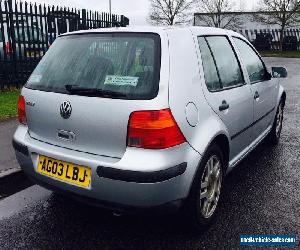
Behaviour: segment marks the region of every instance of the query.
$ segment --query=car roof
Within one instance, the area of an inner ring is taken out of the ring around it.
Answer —
[[[233,31],[217,28],[212,27],[192,26],[131,26],[127,27],[123,27],[105,28],[96,29],[84,30],[66,33],[61,36],[77,34],[94,33],[100,33],[121,32],[131,32],[152,33],[157,33],[159,34],[163,32],[167,32],[171,30],[175,32],[177,31],[184,30],[189,30],[193,32],[194,33],[206,35],[204,34],[224,34],[233,35],[241,37],[241,35],[240,34]]]

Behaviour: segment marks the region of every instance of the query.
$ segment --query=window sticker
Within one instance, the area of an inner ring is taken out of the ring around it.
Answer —
[[[39,83],[41,81],[42,77],[42,75],[41,75],[34,74],[30,76],[29,81],[29,82],[34,83]]]
[[[138,83],[139,77],[125,76],[107,75],[104,84],[106,85],[123,86],[127,85],[128,86],[132,86],[136,87]]]

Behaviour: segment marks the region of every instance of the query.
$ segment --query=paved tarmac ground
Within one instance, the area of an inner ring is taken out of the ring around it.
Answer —
[[[42,188],[35,186],[0,201],[0,249],[239,249],[239,234],[295,234],[300,236],[300,147],[299,143],[300,135],[300,59],[273,59],[266,59],[268,63],[277,66],[286,66],[289,72],[289,78],[282,82],[287,91],[287,98],[281,143],[276,147],[270,147],[264,142],[242,162],[236,169],[231,172],[225,181],[223,200],[220,205],[220,212],[214,224],[206,231],[201,234],[188,232],[179,221],[179,215],[167,216],[124,216],[118,217],[100,209],[84,205],[54,194]]]
[[[19,166],[16,160],[12,145],[12,138],[15,131],[17,127],[17,123],[16,119],[10,119],[6,121],[0,121],[0,173],[8,169],[15,168],[19,168]]]

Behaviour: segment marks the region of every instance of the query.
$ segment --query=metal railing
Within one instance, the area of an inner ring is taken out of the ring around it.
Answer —
[[[257,49],[261,51],[268,51],[272,50],[276,51],[280,50],[280,30],[276,29],[262,29],[260,30],[238,30],[238,32],[245,36],[256,48]],[[286,29],[283,33],[283,38],[282,49],[285,51],[291,51],[300,50],[300,29]]]

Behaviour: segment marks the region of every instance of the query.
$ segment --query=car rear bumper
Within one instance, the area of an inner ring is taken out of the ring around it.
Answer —
[[[177,208],[188,195],[196,170],[202,156],[186,143],[166,150],[145,150],[132,148],[128,148],[121,159],[89,154],[59,147],[35,140],[30,137],[25,126],[19,126],[14,136],[13,143],[18,161],[25,173],[37,183],[49,189],[55,190],[71,196],[76,199],[95,205],[115,210],[133,211],[146,209],[156,207],[166,207]],[[87,189],[75,186],[37,173],[37,164],[39,155],[43,155],[63,161],[90,167],[92,171],[91,183],[91,187]]]
[[[47,189],[55,192],[65,197],[71,198],[73,200],[77,201],[93,206],[113,211],[114,212],[122,214],[145,214],[149,213],[154,214],[169,214],[176,213],[181,207],[185,199],[170,201],[166,203],[158,205],[152,206],[135,206],[113,202],[105,200],[102,200],[98,198],[93,198],[86,196],[80,195],[71,191],[64,189],[58,187],[48,183],[41,181],[40,179],[33,176],[29,176],[29,179],[41,186]]]

